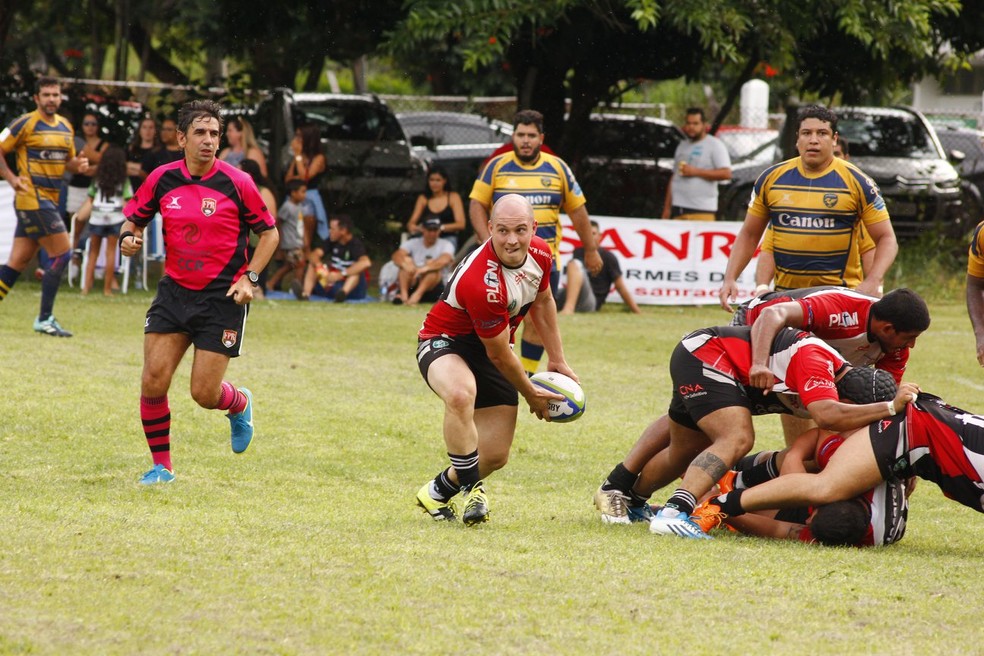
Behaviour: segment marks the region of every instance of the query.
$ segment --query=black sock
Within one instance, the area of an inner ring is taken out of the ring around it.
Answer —
[[[454,484],[449,477],[450,467],[440,473],[434,480],[434,484],[435,490],[443,497],[439,500],[446,501],[456,495],[460,490],[460,486]]]
[[[462,455],[448,453],[452,466],[456,473],[462,491],[469,491],[476,484],[480,481],[478,460],[479,460],[477,449],[471,453]]]
[[[696,505],[696,497],[690,492],[679,487],[666,502],[665,507],[679,510],[684,516],[691,516]]]
[[[747,455],[739,460],[733,469],[740,472],[745,471],[755,466],[757,457],[764,452],[756,452],[756,453]]]
[[[720,506],[722,511],[730,517],[736,517],[745,514],[745,510],[741,507],[741,497],[744,491],[743,489],[736,489],[729,493],[718,497],[713,502]]]
[[[632,473],[625,467],[623,463],[619,463],[608,476],[601,488],[605,490],[617,490],[627,495],[631,496],[633,487],[639,474]]]
[[[741,472],[736,480],[736,487],[740,487],[747,488],[764,483],[777,477],[778,473],[777,462],[778,456],[778,452],[775,452],[766,460],[746,470]]]
[[[632,490],[628,493],[629,501],[629,506],[634,507],[639,507],[645,505],[650,499],[641,495]]]
[[[51,315],[54,303],[65,267],[70,259],[71,255],[68,251],[59,256],[52,258],[51,263],[45,272],[42,278],[41,289],[41,301],[39,315],[39,320],[43,321],[49,318]]]

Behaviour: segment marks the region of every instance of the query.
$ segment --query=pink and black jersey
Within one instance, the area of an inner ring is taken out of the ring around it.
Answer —
[[[894,463],[878,462],[883,474],[896,478],[914,475],[938,484],[945,496],[984,513],[984,416],[971,413],[947,404],[941,399],[930,394],[920,393],[918,400],[908,405],[903,422],[884,420],[878,423],[877,432],[897,436]],[[872,432],[872,441],[880,437]],[[894,426],[901,426],[901,430],[895,430]]]
[[[265,205],[255,184],[248,174],[217,159],[210,172],[200,178],[192,177],[183,159],[154,169],[123,210],[126,217],[141,228],[146,227],[158,212],[161,216],[166,254],[165,274],[183,287],[194,290],[225,290],[246,271],[249,230],[259,233],[275,227],[275,219]]]
[[[792,301],[798,302],[803,309],[804,324],[798,327],[813,333],[834,348],[854,367],[873,365],[892,374],[897,384],[901,382],[909,355],[909,349],[905,348],[893,353],[882,352],[880,345],[869,332],[869,318],[871,306],[880,299],[844,288],[826,286],[773,292],[754,299],[743,305],[744,325],[752,325],[764,309],[774,304]]]
[[[816,401],[824,399],[839,400],[834,377],[847,363],[835,350],[814,335],[801,330],[786,328],[778,333],[771,347],[768,365],[776,380],[773,391],[780,396],[798,395],[798,399],[783,398],[783,402],[794,412]],[[701,329],[685,337],[680,344],[704,364],[705,375],[722,374],[744,386],[749,388],[749,371],[751,364],[751,327],[724,326]]]
[[[515,331],[539,293],[549,288],[549,280],[553,258],[550,248],[544,240],[533,236],[525,262],[517,268],[509,268],[502,264],[496,255],[490,239],[460,263],[453,273],[441,298],[429,312],[418,335],[419,339],[428,339],[442,335],[451,337],[474,334],[481,338],[492,338],[508,328],[511,342]]]

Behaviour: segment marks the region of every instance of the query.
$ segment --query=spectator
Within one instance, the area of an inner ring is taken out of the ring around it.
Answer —
[[[566,268],[567,286],[559,290],[557,302],[561,307],[559,314],[568,315],[578,312],[593,312],[601,309],[613,285],[630,311],[639,315],[640,310],[625,282],[616,256],[610,251],[599,246],[598,251],[603,263],[602,269],[596,274],[588,274],[587,285],[585,281],[584,250],[580,247],[576,248]],[[598,223],[591,220],[592,232],[596,243],[600,244]]]
[[[126,153],[120,146],[112,145],[103,152],[102,159],[94,180],[88,191],[88,197],[78,212],[79,221],[89,223],[89,252],[81,290],[82,295],[87,295],[93,286],[95,269],[104,238],[106,241],[104,285],[104,295],[109,296],[118,288],[116,277],[116,256],[118,237],[124,220],[123,209],[134,193],[127,175]]]
[[[166,118],[161,121],[160,132],[160,146],[144,156],[141,163],[141,170],[144,178],[159,166],[182,159],[184,155],[183,150],[178,142],[176,121],[171,118]]]
[[[110,144],[101,137],[98,115],[91,112],[85,112],[81,124],[81,132],[84,145],[79,152],[87,157],[89,161],[89,169],[84,173],[76,173],[71,176],[68,186],[68,193],[66,205],[66,213],[69,218],[76,213],[86,201],[89,196],[90,185],[97,174],[100,159]]]
[[[674,158],[674,173],[667,187],[662,219],[675,219],[713,221],[718,208],[718,182],[731,179],[731,164],[728,152],[724,144],[714,136],[707,133],[708,128],[702,108],[691,107],[686,110],[686,119],[682,129],[688,139],[678,144]]]
[[[441,224],[439,236],[452,244],[453,248],[457,248],[459,232],[465,228],[465,218],[462,200],[458,193],[450,190],[450,181],[446,169],[434,164],[430,169],[425,190],[417,199],[414,209],[406,227],[411,236],[420,236],[422,232],[421,223],[431,217],[437,217]]]
[[[292,289],[299,300],[307,300],[313,294],[333,299],[337,304],[346,300],[360,300],[366,298],[368,289],[367,273],[371,265],[371,261],[361,240],[352,234],[353,224],[348,215],[331,218],[329,225],[329,240],[327,244],[328,263],[321,263],[326,253],[320,246],[312,249],[311,257],[306,269],[303,286],[296,280],[292,285]]]
[[[277,218],[280,237],[280,247],[278,251],[278,259],[282,262],[266,284],[267,291],[279,290],[282,279],[293,271],[293,280],[303,281],[305,267],[307,262],[304,236],[306,225],[314,225],[314,210],[306,196],[306,186],[302,180],[294,179],[287,183],[287,197],[279,208]]]
[[[322,149],[320,129],[313,123],[297,128],[291,147],[293,158],[285,175],[285,181],[299,179],[305,182],[307,189],[307,197],[314,207],[316,220],[316,228],[310,244],[312,252],[329,239],[329,230],[327,212],[319,188],[326,173],[327,161]]]
[[[62,100],[61,84],[54,78],[42,77],[36,83],[34,99],[37,110],[18,117],[0,133],[0,174],[11,186],[15,193],[14,203],[17,219],[13,242],[7,263],[0,268],[0,302],[6,297],[31,259],[43,248],[50,255],[50,263],[42,274],[40,311],[33,327],[36,332],[52,336],[71,337],[72,333],[62,328],[51,313],[64,270],[71,257],[71,244],[59,206],[62,190],[62,178],[65,171],[86,173],[89,160],[83,155],[77,155],[74,144],[74,135],[71,124],[57,113]],[[18,173],[14,174],[6,165],[6,155],[15,151]]]
[[[161,147],[161,143],[158,133],[157,122],[151,117],[145,117],[141,121],[137,131],[127,148],[127,171],[134,193],[138,189],[143,180],[147,177],[147,173],[143,169],[142,163],[145,156]]]
[[[256,139],[252,127],[244,117],[233,117],[226,126],[226,138],[229,145],[218,154],[220,159],[238,168],[245,159],[251,159],[258,164],[261,174],[265,179],[268,174],[266,159]]]
[[[392,300],[394,304],[416,305],[422,301],[432,303],[439,298],[444,289],[449,266],[454,256],[454,248],[449,240],[439,237],[442,225],[441,219],[437,216],[430,216],[422,222],[422,237],[418,239],[409,239],[396,250],[392,256],[392,261],[399,267],[398,280],[399,289],[397,297]]]

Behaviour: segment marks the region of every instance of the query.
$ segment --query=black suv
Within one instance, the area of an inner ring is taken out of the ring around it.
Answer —
[[[881,190],[896,233],[900,237],[912,237],[928,230],[943,230],[950,234],[960,234],[969,219],[959,175],[948,159],[932,126],[920,112],[906,107],[842,107],[834,109],[838,116],[838,132],[849,141],[851,161],[874,180]],[[756,178],[768,166],[762,165],[743,167],[739,164],[733,167],[733,179],[721,192],[721,211],[726,219],[742,220]],[[787,118],[776,147],[776,162],[797,156],[795,145],[796,106],[787,111]]]
[[[415,198],[425,187],[425,163],[411,152],[409,140],[389,107],[377,96],[366,94],[296,93],[287,89],[277,89],[257,106],[249,118],[254,123],[258,140],[267,151],[271,180],[280,183],[291,160],[290,143],[298,126],[311,123],[319,126],[327,162],[327,173],[320,188],[329,211],[372,214],[363,218],[381,221],[392,218],[402,221],[409,215]]]
[[[576,166],[576,177],[587,199],[591,214],[646,218],[661,218],[667,187],[673,172],[673,159],[677,145],[686,138],[681,130],[669,121],[650,117],[613,114],[593,114],[591,118],[590,129],[582,144],[582,155]]]

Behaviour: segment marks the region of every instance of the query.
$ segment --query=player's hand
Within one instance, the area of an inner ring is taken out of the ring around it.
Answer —
[[[584,260],[585,266],[592,275],[596,275],[602,271],[603,263],[600,255],[597,250],[591,251],[590,252],[586,250],[584,254]]]
[[[766,393],[772,392],[775,381],[775,377],[772,372],[767,366],[759,364],[751,364],[749,371],[749,381],[751,386],[762,389]]]
[[[142,237],[135,235],[129,235],[124,239],[120,241],[120,251],[123,256],[134,256],[141,250],[143,242]]]
[[[254,296],[254,288],[252,284],[246,276],[240,276],[229,289],[226,295],[227,297],[231,296],[238,305],[245,305],[252,301]]]
[[[526,397],[531,413],[538,418],[549,422],[551,419],[549,413],[549,403],[551,400],[558,401],[564,401],[565,397],[563,395],[550,391],[538,386],[533,385],[534,392],[533,395]]]
[[[738,293],[738,287],[735,281],[726,281],[723,284],[719,292],[719,300],[722,308],[729,312],[733,312],[734,310],[731,303],[737,299]]]
[[[579,378],[566,362],[558,362],[548,361],[547,366],[547,371],[556,372],[567,376],[580,384]]]
[[[14,192],[27,192],[29,187],[28,188],[29,181],[27,177],[23,176],[16,176],[12,185]]]
[[[894,407],[897,413],[903,412],[906,404],[911,403],[916,401],[920,390],[919,386],[914,383],[908,382],[903,382],[898,388],[897,392],[893,401]]]
[[[879,298],[883,297],[883,286],[881,281],[873,279],[867,279],[867,278],[861,282],[854,291],[871,296]]]

